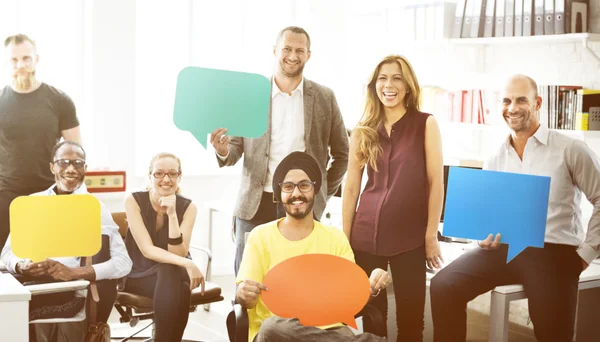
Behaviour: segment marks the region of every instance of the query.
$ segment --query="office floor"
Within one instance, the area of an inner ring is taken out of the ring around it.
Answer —
[[[195,312],[190,314],[188,324],[185,331],[184,339],[189,339],[197,341],[228,342],[225,320],[232,307],[230,301],[233,296],[235,286],[233,276],[224,276],[222,277],[213,277],[212,281],[220,285],[225,301],[211,304],[211,310],[207,312],[200,308]],[[467,341],[472,342],[483,342],[488,340],[488,316],[472,310],[468,310],[468,336]],[[128,323],[119,323],[119,314],[114,309],[108,322],[111,326],[113,341],[118,341],[125,337],[129,336],[147,325],[150,321],[140,321],[135,328],[131,328]],[[534,335],[532,330],[515,324],[510,324],[509,329],[509,340],[516,342],[531,342],[535,341]],[[135,336],[141,339],[134,339],[139,341],[151,336],[152,328],[150,327]],[[432,336],[431,331],[426,331],[423,336]],[[390,310],[395,310],[391,302]],[[423,342],[427,342],[431,338],[426,338]],[[425,329],[431,329],[429,326]]]

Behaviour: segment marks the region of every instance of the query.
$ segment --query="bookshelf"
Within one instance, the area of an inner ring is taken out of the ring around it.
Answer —
[[[591,42],[600,41],[600,34],[596,33],[572,33],[568,34],[542,35],[525,36],[503,37],[491,37],[469,38],[451,38],[447,40],[452,44],[477,45],[508,44],[531,43],[541,43],[545,44],[552,43],[575,43],[580,42],[584,44]]]

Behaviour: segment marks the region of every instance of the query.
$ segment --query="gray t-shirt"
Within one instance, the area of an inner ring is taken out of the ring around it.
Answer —
[[[52,160],[52,150],[56,143],[61,139],[62,131],[80,126],[74,104],[70,97],[63,92],[49,85],[43,83],[38,89],[30,93],[16,93],[9,85],[0,90],[0,190],[25,191],[32,189],[45,189],[54,183],[54,177],[50,171],[49,164]]]

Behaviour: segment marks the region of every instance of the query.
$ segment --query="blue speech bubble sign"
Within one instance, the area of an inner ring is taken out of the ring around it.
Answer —
[[[228,128],[227,135],[251,138],[257,138],[265,134],[267,129],[271,90],[271,83],[265,76],[257,74],[187,66],[178,73],[173,119],[177,128],[190,132],[205,149],[207,142],[207,135],[218,128]]]
[[[550,177],[463,168],[457,167],[451,167],[449,172],[444,219],[443,236],[482,240],[486,239],[489,234],[501,233],[501,242],[508,244],[507,263],[528,246],[540,248],[544,246],[550,185]]]

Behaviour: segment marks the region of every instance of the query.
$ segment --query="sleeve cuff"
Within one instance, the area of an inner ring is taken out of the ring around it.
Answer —
[[[226,160],[228,157],[229,153],[228,152],[225,156],[221,156],[218,152],[215,151],[215,153],[220,160],[222,161],[226,161]]]
[[[587,244],[583,243],[584,244],[581,244],[577,250],[577,252],[582,259],[589,265],[598,255],[598,253],[594,248]]]

